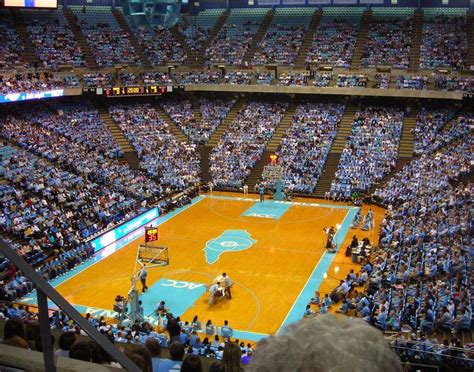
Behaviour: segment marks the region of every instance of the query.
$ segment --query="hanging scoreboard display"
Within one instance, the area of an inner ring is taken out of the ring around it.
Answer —
[[[160,95],[164,94],[168,92],[172,91],[172,87],[164,87],[156,86],[150,85],[152,86],[145,86],[123,87],[119,87],[105,88],[104,92],[107,97],[122,96],[130,96],[151,95]]]
[[[158,227],[146,227],[145,230],[145,243],[154,242],[158,241]]]

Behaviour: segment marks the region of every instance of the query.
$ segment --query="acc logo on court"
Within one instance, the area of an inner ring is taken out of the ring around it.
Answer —
[[[206,247],[204,248],[205,256],[207,263],[212,264],[218,261],[220,255],[226,252],[233,252],[242,251],[247,249],[257,242],[256,240],[252,239],[250,235],[247,231],[243,230],[227,230],[218,237],[210,240],[206,243]]]

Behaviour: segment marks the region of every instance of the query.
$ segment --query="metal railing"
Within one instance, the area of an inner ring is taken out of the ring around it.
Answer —
[[[68,317],[76,322],[87,334],[109,354],[111,358],[121,364],[122,367],[132,372],[138,372],[141,370],[126,355],[122,353],[102,334],[95,328],[68,302],[44,279],[20,256],[16,252],[10,244],[0,238],[0,253],[7,258],[28,278],[35,284],[37,293],[39,314],[39,320],[45,370],[49,372],[56,372],[56,367],[54,361],[53,347],[51,339],[51,332],[48,309],[48,299],[55,303]]]

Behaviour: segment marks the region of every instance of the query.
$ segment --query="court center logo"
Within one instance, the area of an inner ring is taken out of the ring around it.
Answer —
[[[209,264],[213,264],[218,261],[220,255],[226,252],[235,252],[242,251],[248,249],[257,242],[256,240],[251,238],[250,234],[245,230],[227,230],[216,238],[207,241],[206,246],[204,249],[206,261]]]

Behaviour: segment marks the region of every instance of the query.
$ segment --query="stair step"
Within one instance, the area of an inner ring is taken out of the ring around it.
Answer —
[[[214,132],[210,137],[208,141],[208,145],[214,147],[218,142],[220,138],[229,127],[232,122],[235,118],[236,114],[240,111],[245,104],[247,99],[240,97],[229,112],[227,116],[217,129]]]
[[[121,148],[124,154],[123,158],[128,164],[132,169],[139,169],[140,161],[133,147],[125,136],[122,131],[118,126],[113,120],[110,115],[106,107],[102,104],[96,101],[92,101],[99,113],[99,116],[105,124],[112,135]]]
[[[306,56],[312,45],[313,37],[319,26],[322,15],[322,9],[316,9],[313,15],[309,26],[304,38],[302,46],[299,51],[298,55],[295,61],[295,65],[298,67],[303,68],[306,62]]]
[[[212,29],[206,42],[202,47],[197,53],[197,59],[203,61],[205,60],[205,52],[206,50],[213,41],[225,23],[230,13],[228,11],[224,11],[219,18]]]
[[[177,137],[179,141],[184,142],[188,141],[188,140],[187,136],[183,133],[181,129],[171,118],[161,106],[158,101],[154,107],[155,111],[157,111],[161,119],[165,121],[168,125],[168,127],[171,133]]]
[[[415,12],[413,22],[412,34],[411,36],[412,42],[409,57],[409,71],[414,71],[418,70],[420,63],[420,50],[422,37],[423,17],[423,12],[424,11],[420,10]]]
[[[65,9],[63,12],[65,17],[77,43],[79,46],[83,55],[87,66],[91,68],[97,68],[98,66],[91,49],[80,29],[78,25],[76,24],[76,20],[74,15],[71,10]]]
[[[128,34],[128,38],[136,54],[139,58],[141,63],[144,67],[151,68],[152,66],[148,58],[145,53],[143,46],[139,43],[134,34],[130,26],[122,14],[122,13],[115,11],[113,14],[118,24],[124,32]]]
[[[354,52],[352,60],[351,69],[357,69],[360,67],[362,54],[367,41],[367,37],[369,29],[371,18],[371,10],[366,10],[362,18],[359,30],[354,48]]]
[[[269,9],[262,22],[257,32],[254,36],[251,44],[245,54],[243,58],[243,62],[250,63],[256,51],[258,46],[263,39],[272,20],[275,13],[274,9]]]

